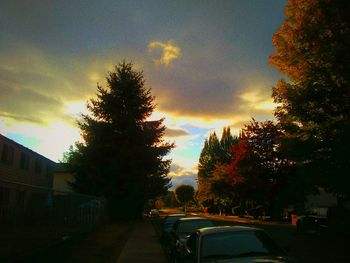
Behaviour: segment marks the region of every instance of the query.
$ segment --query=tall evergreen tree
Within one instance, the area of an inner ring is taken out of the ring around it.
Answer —
[[[129,217],[141,214],[145,200],[167,192],[170,180],[167,175],[171,161],[163,159],[175,145],[166,143],[162,139],[166,128],[163,124],[163,119],[152,121],[147,121],[155,108],[154,99],[149,88],[145,88],[145,82],[142,72],[135,71],[132,64],[123,62],[115,67],[114,71],[108,73],[106,89],[98,85],[97,98],[89,101],[87,105],[90,113],[83,116],[79,123],[84,143],[77,143],[76,148],[67,153],[66,159],[74,174],[75,179],[71,184],[74,190],[81,193],[105,196],[110,202],[113,215],[117,217],[121,214]]]
[[[217,191],[212,191],[212,185],[215,180],[213,173],[217,168],[217,166],[222,166],[222,164],[229,164],[232,158],[231,152],[229,150],[234,144],[238,142],[238,138],[232,136],[231,132],[229,127],[224,127],[221,139],[219,140],[215,132],[213,132],[210,134],[208,139],[206,139],[199,159],[198,172],[198,191],[197,198],[199,202],[206,206],[214,204],[218,198],[216,195]]]
[[[239,138],[231,134],[230,127],[224,127],[223,130],[222,136],[220,140],[220,144],[222,151],[222,155],[220,158],[221,163],[229,164],[231,162],[232,158],[232,154],[229,150],[233,147],[232,146],[239,142]]]
[[[350,22],[349,18],[350,10],[350,2],[346,0],[311,0],[307,1],[299,0],[289,0],[286,9],[286,19],[273,38],[275,53],[270,57],[270,62],[287,76],[288,80],[280,80],[273,90],[273,98],[279,105],[275,113],[285,133],[281,148],[288,158],[296,161],[298,173],[306,177],[314,183],[338,194],[350,196],[350,190],[348,186],[350,182],[349,172],[350,168],[350,67]]]

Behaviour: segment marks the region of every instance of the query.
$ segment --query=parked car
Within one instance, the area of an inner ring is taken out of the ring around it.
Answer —
[[[186,217],[186,214],[180,213],[178,214],[171,214],[165,217],[163,222],[162,229],[163,233],[170,233],[172,229],[174,224],[178,219]]]
[[[174,224],[178,219],[186,217],[186,214],[182,214],[178,213],[180,214],[171,214],[165,217],[162,226],[162,234],[161,239],[163,243],[167,246],[168,246],[171,239],[171,238],[170,234],[173,228]]]
[[[157,209],[151,209],[149,213],[149,216],[152,217],[159,216],[159,210]]]
[[[303,215],[298,217],[297,222],[297,228],[298,232],[303,233],[307,233],[320,234],[325,232],[328,228],[328,219],[325,217],[320,217],[316,215]]]
[[[333,234],[350,235],[350,210],[343,207],[317,207],[311,209],[307,211],[302,215],[298,216],[296,224],[298,232],[302,233],[322,235],[323,234]]]
[[[205,218],[197,217],[189,217],[187,218],[181,218],[176,221],[171,232],[170,239],[170,248],[171,256],[174,261],[177,259],[177,254],[182,248],[185,244],[189,235],[198,229],[206,227],[211,227],[215,225],[212,221]]]
[[[277,263],[296,262],[296,261],[288,257],[285,251],[277,244],[262,230],[257,228],[238,226],[219,226],[217,227],[210,227],[200,229],[191,234],[186,243],[179,252],[177,257],[176,262],[189,262],[193,263],[222,262],[229,263],[234,262],[238,263],[259,262],[272,262]]]

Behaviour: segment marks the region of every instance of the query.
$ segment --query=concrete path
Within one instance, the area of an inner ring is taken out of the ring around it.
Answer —
[[[117,263],[168,263],[167,259],[157,236],[154,228],[149,219],[145,219],[135,223],[134,227],[126,244],[117,261]]]

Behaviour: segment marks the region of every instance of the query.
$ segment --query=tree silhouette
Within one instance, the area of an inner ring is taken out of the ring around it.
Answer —
[[[342,196],[350,196],[349,181],[350,157],[350,62],[350,22],[349,18],[350,8],[350,2],[346,0],[333,1],[329,0],[312,0],[308,1],[296,0],[289,0],[286,9],[286,18],[282,25],[273,38],[275,53],[270,58],[270,63],[286,75],[289,80],[280,80],[273,90],[273,98],[278,105],[275,115],[280,123],[285,135],[282,141],[281,150],[288,158],[293,160],[297,165],[296,169],[298,173],[314,183]]]
[[[187,206],[187,205],[189,202],[194,200],[194,190],[193,186],[184,184],[177,186],[175,190],[175,195],[178,202],[185,207],[185,211]]]
[[[162,124],[163,119],[152,121],[148,120],[155,107],[154,100],[150,89],[145,88],[145,82],[142,72],[135,71],[132,64],[124,62],[114,67],[114,71],[108,72],[106,79],[106,88],[98,85],[97,98],[89,101],[87,105],[90,113],[82,116],[79,125],[84,142],[79,143],[66,154],[66,159],[74,174],[75,179],[71,184],[72,188],[80,193],[104,196],[109,200],[113,217],[133,217],[141,214],[145,200],[155,197],[166,192],[169,187],[170,180],[167,175],[171,161],[163,159],[175,145],[166,143],[162,139],[166,127]]]
[[[224,166],[230,163],[232,158],[232,153],[228,150],[240,140],[236,137],[232,136],[231,132],[229,127],[224,127],[222,135],[220,141],[215,132],[211,133],[208,139],[205,140],[204,146],[201,152],[199,160],[198,169],[198,189],[197,198],[200,203],[204,206],[213,206],[218,203],[222,203],[220,200],[224,195],[226,200],[227,191],[223,194],[219,194],[219,186],[223,186],[221,180],[222,176],[214,176],[214,171],[222,170],[222,166]],[[219,181],[215,185],[215,190],[212,186],[215,181]]]

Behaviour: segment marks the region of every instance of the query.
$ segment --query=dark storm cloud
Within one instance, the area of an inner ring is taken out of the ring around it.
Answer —
[[[124,58],[132,61],[141,66],[148,84],[152,87],[159,105],[158,110],[180,115],[203,118],[228,118],[234,116],[254,116],[267,113],[263,110],[245,106],[245,101],[240,98],[240,91],[246,88],[246,81],[259,77],[267,79],[271,82],[264,90],[268,93],[275,76],[273,72],[267,68],[267,57],[272,51],[271,38],[281,21],[284,2],[272,0],[254,1],[158,1],[98,0],[83,1],[55,1],[47,0],[25,1],[14,0],[0,2],[0,21],[2,28],[0,35],[0,76],[2,93],[11,94],[11,100],[16,107],[11,106],[0,96],[1,111],[3,116],[14,116],[18,119],[39,120],[51,114],[55,119],[65,115],[62,103],[72,100],[85,100],[96,92],[96,82],[106,75],[106,65],[118,63]],[[172,43],[181,50],[181,56],[171,61],[167,67],[153,64],[154,58],[148,51],[148,44],[153,41],[164,43]],[[169,131],[170,136],[185,135],[183,131]],[[14,89],[24,89],[26,96],[17,94]],[[38,98],[34,103],[33,97]]]
[[[181,80],[177,79],[166,82],[173,86],[164,92],[160,98],[161,102],[163,100],[165,102],[160,105],[160,109],[169,112],[173,112],[180,115],[187,115],[199,117],[202,116],[214,116],[214,117],[226,115],[232,113],[233,107],[237,98],[237,93],[238,87],[232,87],[224,81],[220,79],[206,79],[190,80],[185,78]],[[165,82],[162,86],[168,85]]]

